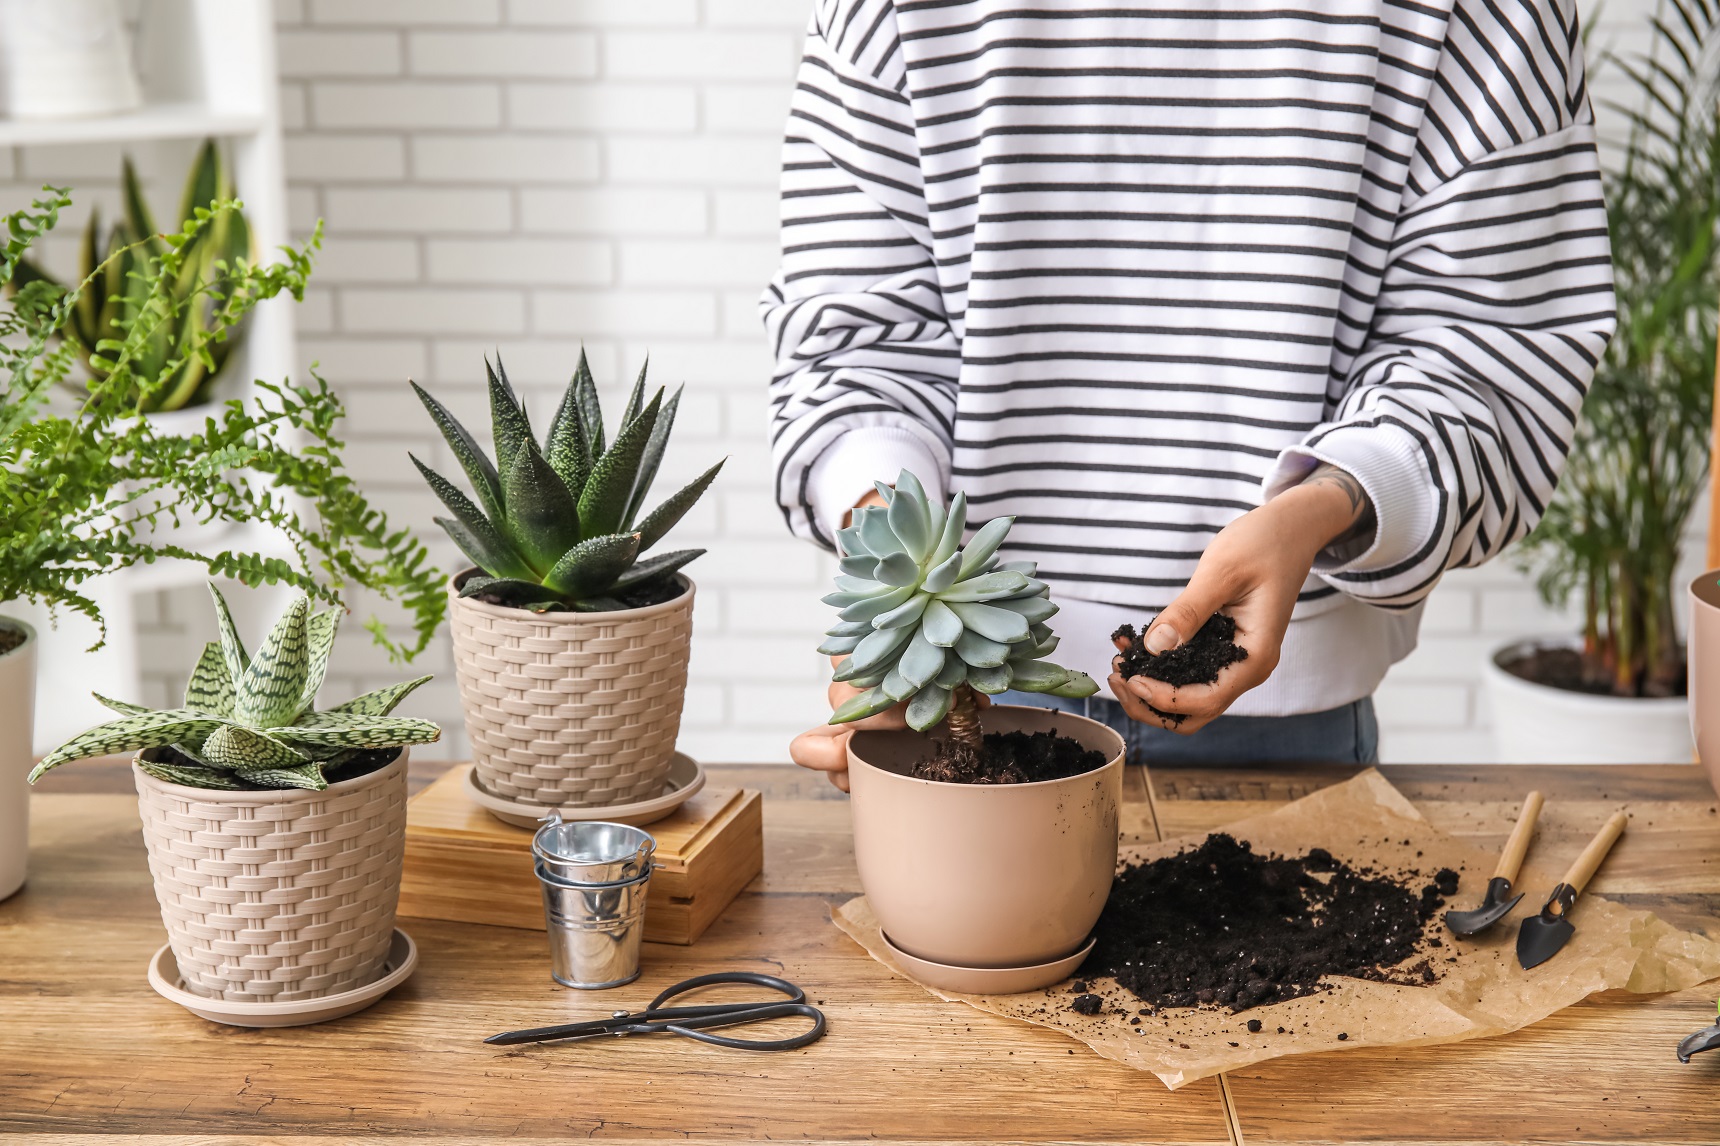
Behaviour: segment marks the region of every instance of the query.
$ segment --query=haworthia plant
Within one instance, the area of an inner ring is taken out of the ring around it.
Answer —
[[[995,518],[979,527],[965,547],[966,498],[959,492],[948,507],[932,502],[917,477],[904,469],[895,486],[877,485],[886,505],[856,509],[852,525],[837,534],[842,555],[836,591],[822,599],[842,612],[818,651],[842,658],[833,677],[863,690],[833,713],[831,724],[867,718],[905,701],[907,724],[920,731],[930,730],[976,692],[995,694],[1010,689],[1069,697],[1093,696],[1098,687],[1089,675],[1045,661],[1058,642],[1046,621],[1058,611],[1032,561],[1002,561],[997,554],[1015,519]]]
[[[484,454],[470,433],[440,402],[414,383],[415,390],[467,476],[477,500],[412,456],[412,461],[453,516],[435,519],[480,571],[462,582],[461,597],[483,596],[529,611],[608,611],[629,607],[623,597],[653,590],[705,550],[679,550],[641,559],[685,515],[723,468],[720,461],[647,514],[640,515],[662,461],[682,393],[666,397],[662,387],[645,403],[646,369],[640,371],[614,439],[607,447],[596,388],[584,352],[541,446],[535,438],[523,406],[509,382],[499,354],[493,368],[486,360],[495,460]]]
[[[441,731],[436,721],[388,716],[395,706],[430,676],[380,688],[322,712],[312,706],[327,668],[339,617],[334,609],[312,614],[308,597],[300,594],[252,656],[245,651],[222,593],[211,584],[220,638],[207,644],[188,682],[182,707],[159,711],[95,695],[123,718],[92,728],[48,754],[29,775],[32,783],[54,767],[73,760],[134,750],[172,747],[185,759],[174,762],[139,760],[140,769],[172,783],[215,789],[299,788],[321,790],[328,786],[327,773],[364,751],[435,742]]]

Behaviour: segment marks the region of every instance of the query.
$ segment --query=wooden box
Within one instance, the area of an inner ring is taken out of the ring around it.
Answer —
[[[532,830],[503,823],[470,801],[462,789],[469,764],[453,768],[409,802],[399,915],[404,916],[544,930],[545,920],[539,884],[533,873]],[[692,944],[763,867],[762,796],[754,790],[707,787],[667,818],[645,827],[658,841],[645,919],[646,941]]]

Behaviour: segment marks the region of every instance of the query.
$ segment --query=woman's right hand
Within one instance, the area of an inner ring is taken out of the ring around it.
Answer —
[[[870,729],[893,730],[906,729],[905,704],[898,704],[885,711],[864,719],[839,725],[823,724],[798,735],[790,745],[791,758],[798,766],[824,772],[831,783],[843,792],[849,791],[848,766],[848,745],[855,731]],[[831,682],[827,694],[833,711],[861,691],[844,682]]]

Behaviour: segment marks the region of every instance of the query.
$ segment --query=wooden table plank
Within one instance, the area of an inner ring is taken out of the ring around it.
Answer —
[[[153,995],[143,978],[143,965],[162,939],[131,796],[87,792],[37,796],[30,885],[0,907],[0,1035],[8,1066],[0,1075],[0,1129],[58,1142],[98,1133],[263,1142],[407,1134],[438,1139],[617,1137],[648,1141],[842,1140],[1012,1142],[1059,1141],[1229,1143],[1217,1081],[1168,1093],[1155,1078],[1097,1058],[1064,1036],[944,1003],[887,972],[828,923],[828,911],[856,890],[844,800],[793,771],[758,769],[795,796],[773,795],[766,806],[767,871],[692,948],[648,944],[642,980],[614,991],[584,995],[552,984],[542,934],[419,920],[403,921],[420,945],[421,963],[411,980],[369,1011],[325,1026],[252,1032],[205,1023]],[[509,1027],[607,1015],[691,974],[730,969],[765,970],[799,981],[829,1012],[830,1037],[799,1052],[750,1056],[668,1037],[500,1050],[480,1044],[481,1036]],[[737,768],[712,780],[760,786],[752,772]]]
[[[1647,998],[1620,993],[1596,997],[1515,1034],[1445,1046],[1394,1051],[1374,1049],[1292,1057],[1228,1073],[1224,1083],[1246,1146],[1345,1143],[1720,1143],[1720,1056],[1701,1056],[1682,1066],[1672,1052],[1679,1038],[1714,1019],[1714,987]],[[1620,806],[1633,813],[1629,828],[1593,885],[1596,890],[1712,935],[1720,932],[1720,810],[1701,770],[1693,767],[1415,767],[1381,769],[1437,827],[1489,847],[1502,845],[1526,790],[1538,786],[1548,800],[1531,859],[1558,868],[1580,850],[1588,835]],[[1349,776],[1353,769],[1293,769],[1290,774],[1221,770],[1154,771],[1152,779],[1161,821],[1169,835],[1206,831]]]

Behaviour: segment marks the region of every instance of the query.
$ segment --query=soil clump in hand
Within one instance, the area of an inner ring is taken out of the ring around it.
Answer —
[[[1148,652],[1144,643],[1144,633],[1137,633],[1133,625],[1124,623],[1112,635],[1113,642],[1127,642],[1120,652],[1119,674],[1126,680],[1136,676],[1144,676],[1175,686],[1216,683],[1222,670],[1247,658],[1248,650],[1235,643],[1236,622],[1227,615],[1215,612],[1192,638],[1175,648],[1157,655]],[[1179,725],[1187,714],[1166,712],[1148,704],[1152,712]]]
[[[1157,1006],[1223,1005],[1236,1012],[1312,994],[1331,976],[1420,985],[1428,981],[1431,965],[1425,962],[1398,969],[1417,954],[1429,922],[1444,905],[1441,886],[1415,887],[1372,870],[1358,871],[1318,847],[1298,858],[1257,854],[1247,842],[1217,832],[1189,851],[1125,868],[1117,878],[1096,930],[1097,945],[1080,970],[1085,977],[1111,976],[1142,1001]]]
[[[1058,736],[1054,727],[1050,732],[1014,731],[984,734],[981,751],[951,739],[935,740],[932,755],[916,764],[910,774],[915,778],[950,783],[979,784],[1020,784],[1068,778],[1102,767],[1106,762],[1103,752],[1087,749],[1071,738]]]

